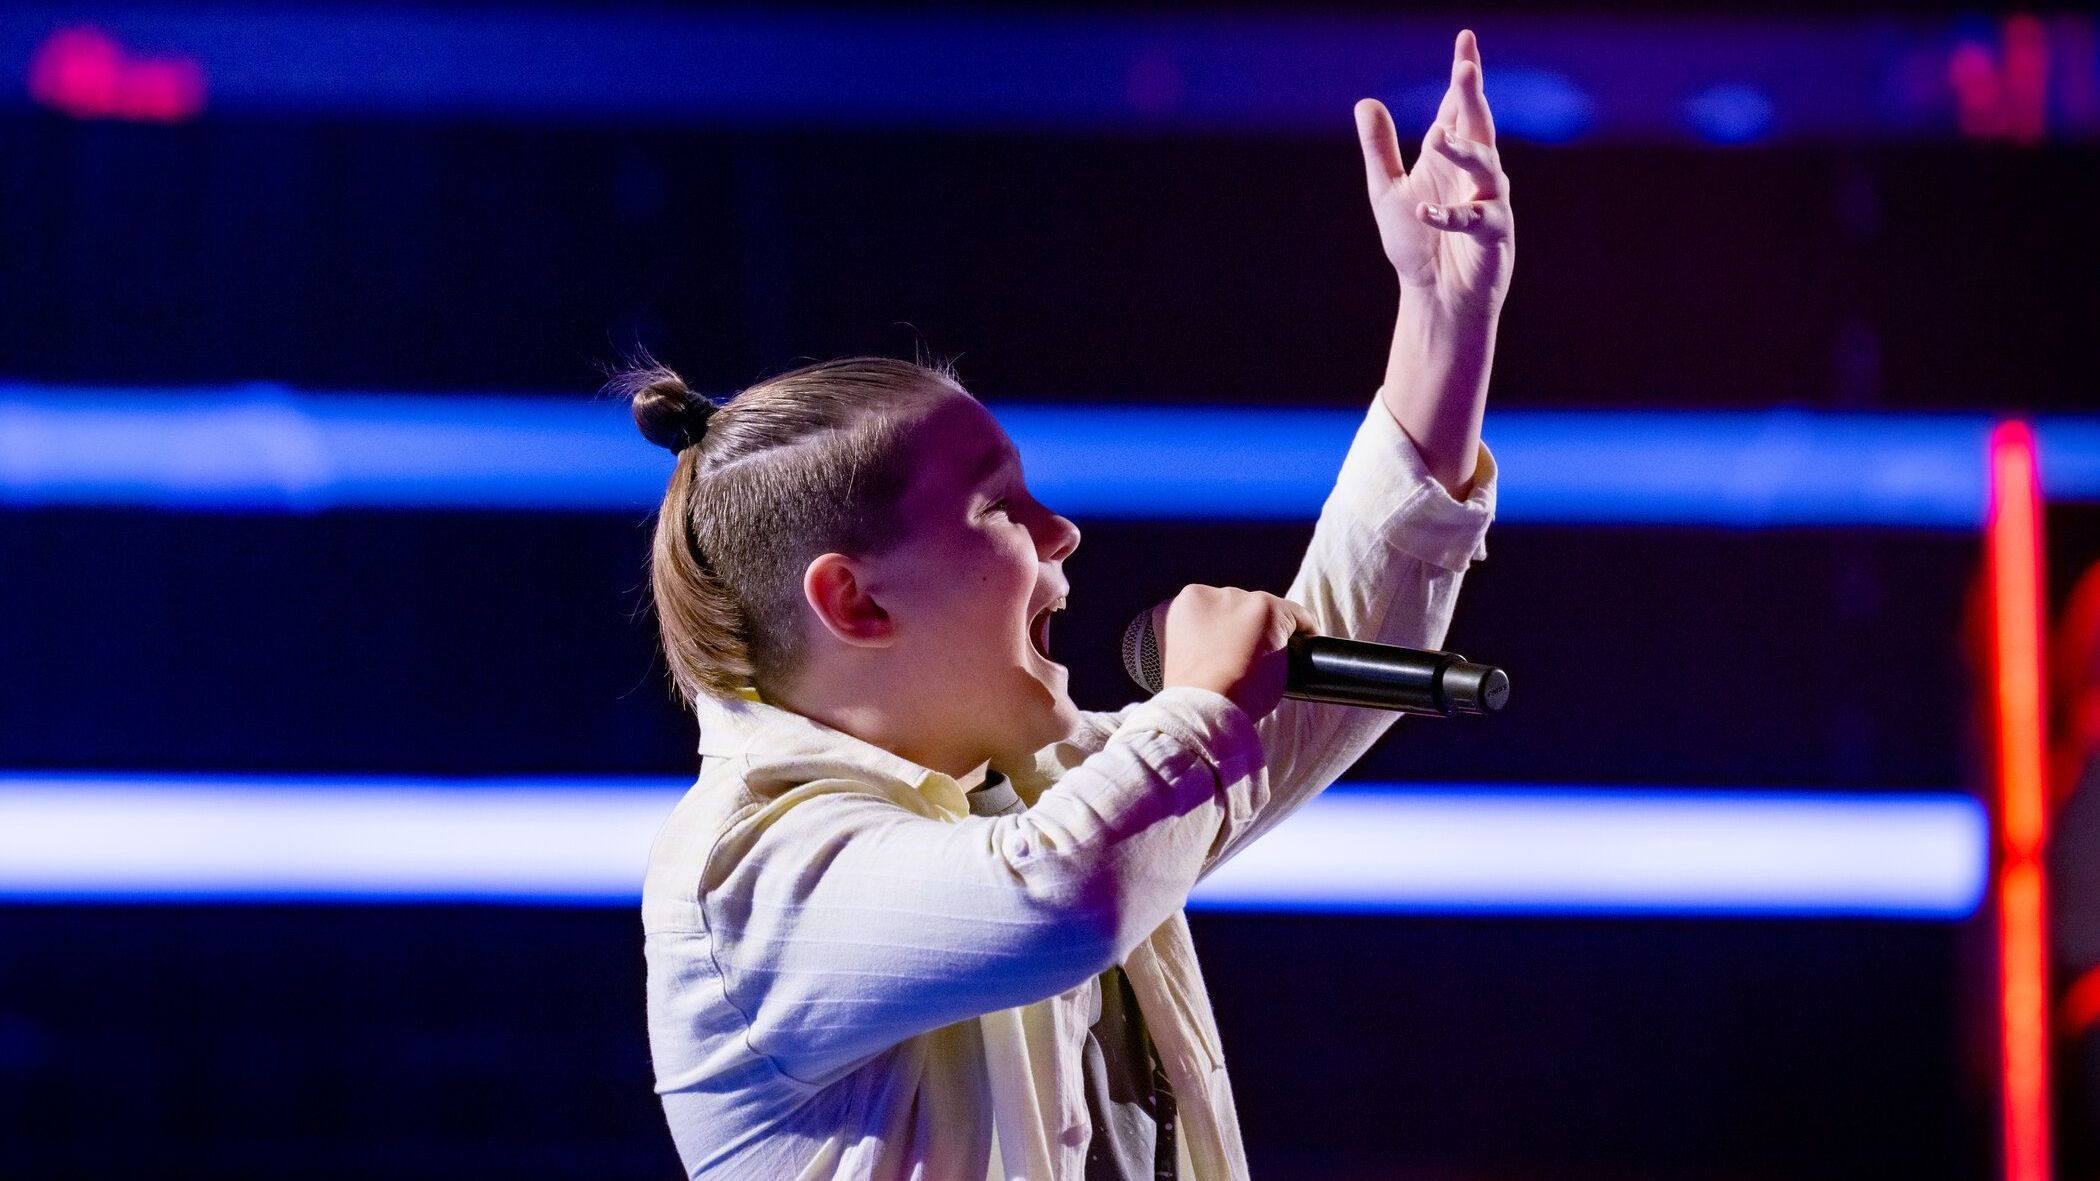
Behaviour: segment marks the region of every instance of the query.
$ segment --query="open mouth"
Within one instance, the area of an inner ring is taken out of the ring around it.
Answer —
[[[1030,641],[1036,652],[1046,660],[1050,660],[1050,617],[1065,607],[1067,599],[1061,597],[1037,613],[1030,622],[1029,629]]]

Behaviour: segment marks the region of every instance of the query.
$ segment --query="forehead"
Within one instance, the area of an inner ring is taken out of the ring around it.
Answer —
[[[950,397],[920,419],[911,429],[909,445],[914,455],[911,497],[942,497],[963,494],[996,471],[1014,449],[1010,437],[986,408],[972,397]]]

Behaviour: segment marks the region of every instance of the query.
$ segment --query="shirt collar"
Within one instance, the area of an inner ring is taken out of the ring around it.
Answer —
[[[693,704],[700,726],[699,755],[742,758],[745,782],[756,790],[781,789],[826,776],[864,779],[872,773],[910,788],[945,810],[966,815],[969,811],[964,791],[954,778],[801,714],[763,701],[755,687],[743,686],[734,700],[699,694]]]

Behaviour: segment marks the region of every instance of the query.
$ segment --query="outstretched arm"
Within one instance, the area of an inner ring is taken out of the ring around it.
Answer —
[[[1399,309],[1380,399],[1417,448],[1434,477],[1457,498],[1464,499],[1474,475],[1497,323],[1514,264],[1514,232],[1508,180],[1501,167],[1476,38],[1470,29],[1456,37],[1450,82],[1412,172],[1404,167],[1392,116],[1378,99],[1361,99],[1355,110],[1371,202],[1384,250],[1399,280]]]
[[[1380,102],[1365,98],[1355,109],[1374,216],[1400,285],[1399,316],[1377,408],[1368,406],[1287,597],[1310,611],[1323,635],[1417,648],[1441,648],[1465,569],[1485,554],[1484,535],[1494,515],[1497,472],[1480,436],[1497,317],[1509,284],[1514,248],[1507,179],[1501,171],[1472,32],[1457,35],[1451,82],[1413,173],[1404,168],[1390,114]],[[1265,771],[1235,786],[1206,874],[1314,797],[1362,757],[1398,716],[1384,711],[1287,698],[1255,726],[1267,758]],[[1136,704],[1114,713],[1088,713],[1078,734],[1037,754],[1041,783],[1101,748]]]
[[[1474,34],[1458,34],[1450,84],[1413,173],[1403,167],[1391,116],[1376,99],[1359,102],[1356,115],[1372,206],[1383,245],[1400,283],[1399,315],[1378,406],[1368,408],[1287,597],[1310,611],[1320,634],[1415,648],[1441,648],[1464,572],[1481,555],[1496,496],[1494,459],[1479,442],[1496,326],[1515,254],[1507,180],[1499,167]],[[1205,870],[1206,874],[1310,800],[1355,764],[1398,717],[1385,711],[1288,699],[1256,726],[1268,756],[1267,798],[1256,803],[1247,822],[1227,829]]]

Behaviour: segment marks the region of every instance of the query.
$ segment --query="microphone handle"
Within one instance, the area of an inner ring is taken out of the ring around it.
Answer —
[[[1297,633],[1290,637],[1286,697],[1323,702],[1380,708],[1427,716],[1448,717],[1458,713],[1480,714],[1500,710],[1508,697],[1508,677],[1499,669],[1473,663],[1453,653],[1421,653],[1425,660],[1394,662],[1391,647],[1343,638]]]

